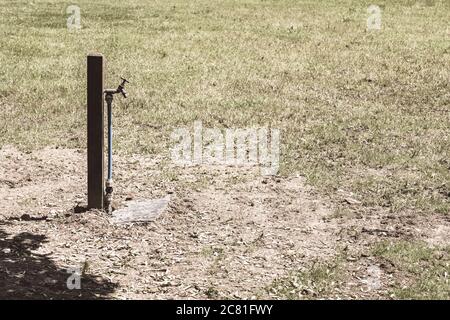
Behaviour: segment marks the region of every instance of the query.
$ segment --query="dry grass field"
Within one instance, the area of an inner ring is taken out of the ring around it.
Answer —
[[[271,0],[157,1],[137,0],[109,1],[0,1],[0,285],[2,298],[147,298],[392,299],[450,299],[450,0],[384,0],[370,1],[342,0]],[[115,99],[114,114],[115,182],[118,202],[171,195],[170,207],[161,219],[151,223],[122,226],[112,225],[101,211],[78,212],[76,208],[86,202],[86,54],[102,52],[107,60],[106,86],[115,88],[120,75],[129,78],[129,99]],[[173,165],[170,157],[171,133],[176,127],[192,127],[199,119],[205,127],[222,129],[260,127],[277,128],[281,131],[280,170],[277,176],[264,177],[254,168],[207,166],[182,167]],[[83,265],[83,290],[66,290],[66,268]],[[73,3],[80,8],[81,30],[68,30],[66,8]],[[381,30],[367,30],[368,6],[375,3],[381,10]]]

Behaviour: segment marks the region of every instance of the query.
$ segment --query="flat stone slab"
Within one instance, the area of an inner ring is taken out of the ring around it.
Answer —
[[[170,196],[166,196],[168,197],[163,198],[147,200],[139,200],[131,201],[127,202],[127,206],[123,208],[113,211],[111,221],[113,223],[120,224],[124,223],[147,222],[156,220],[166,209],[170,200]]]

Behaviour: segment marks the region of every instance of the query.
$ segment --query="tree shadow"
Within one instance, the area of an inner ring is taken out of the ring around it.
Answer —
[[[87,274],[82,274],[80,278],[80,289],[69,289],[67,284],[69,278],[69,284],[74,284],[74,274],[65,269],[60,268],[46,255],[33,253],[32,250],[38,249],[42,243],[48,242],[46,236],[33,234],[26,232],[10,237],[7,233],[0,229],[0,299],[107,299],[109,294],[113,293],[118,285],[100,277]]]

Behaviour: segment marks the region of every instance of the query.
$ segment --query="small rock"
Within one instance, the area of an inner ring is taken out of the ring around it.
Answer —
[[[24,214],[19,218],[22,220],[28,221],[31,220],[31,216],[28,214]]]
[[[73,208],[73,212],[76,213],[83,213],[87,211],[87,207],[79,204],[78,204]]]
[[[113,200],[111,204],[112,210],[113,211],[117,210],[120,206],[119,202]]]

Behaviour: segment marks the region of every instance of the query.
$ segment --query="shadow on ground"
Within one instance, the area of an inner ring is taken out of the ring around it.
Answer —
[[[41,246],[41,244],[46,242],[46,236],[33,234],[26,232],[11,236],[0,229],[0,299],[105,299],[117,288],[117,284],[93,275],[85,274],[81,275],[81,289],[75,289],[69,290],[67,287],[67,281],[71,274],[66,269],[58,268],[48,255],[37,254],[32,252]]]

